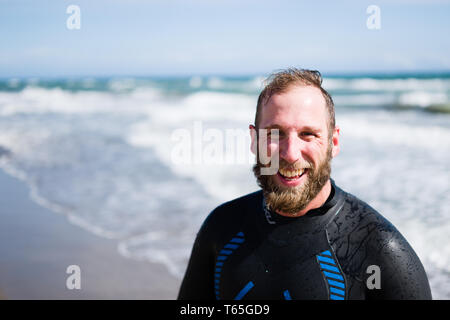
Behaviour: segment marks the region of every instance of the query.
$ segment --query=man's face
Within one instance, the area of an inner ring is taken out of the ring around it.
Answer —
[[[331,159],[339,152],[338,137],[339,131],[337,127],[330,137],[328,129],[328,113],[325,100],[319,89],[309,86],[293,86],[286,92],[273,95],[261,109],[259,129],[266,129],[267,134],[261,134],[257,137],[255,131],[252,132],[252,150],[257,156],[257,163],[254,167],[254,172],[259,184],[263,190],[267,205],[273,210],[293,215],[306,207],[309,202],[315,198],[329,179],[331,171]],[[271,164],[263,165],[260,161],[257,139],[263,139],[267,148],[266,152],[271,159],[277,153],[279,157],[279,167],[277,173],[272,175],[261,175],[261,168]],[[278,129],[278,136],[272,136],[269,129]]]

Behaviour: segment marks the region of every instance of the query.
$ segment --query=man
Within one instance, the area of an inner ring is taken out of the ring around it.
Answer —
[[[258,99],[254,126],[250,124],[251,147],[257,158],[254,172],[261,190],[223,204],[214,210],[204,222],[197,236],[178,299],[373,299],[431,299],[431,292],[425,271],[417,255],[396,228],[367,204],[341,189],[330,179],[332,158],[339,154],[339,129],[335,124],[334,106],[331,96],[321,87],[322,79],[318,71],[291,69],[273,74]]]

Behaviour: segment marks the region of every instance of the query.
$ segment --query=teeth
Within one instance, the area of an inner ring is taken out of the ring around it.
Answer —
[[[299,176],[304,173],[304,169],[297,170],[291,171],[286,170],[284,169],[280,169],[279,171],[283,176],[288,177],[294,177]]]

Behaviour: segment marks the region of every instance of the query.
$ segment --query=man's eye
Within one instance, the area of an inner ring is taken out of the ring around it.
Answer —
[[[306,136],[304,137],[309,136],[315,136],[315,134],[311,132],[303,132],[302,131],[301,136]]]
[[[272,137],[276,136],[280,136],[282,134],[277,130],[270,130],[269,132],[268,130],[268,134],[269,138],[271,135]]]

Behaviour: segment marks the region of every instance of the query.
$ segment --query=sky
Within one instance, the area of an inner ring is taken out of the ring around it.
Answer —
[[[450,71],[450,1],[422,0],[321,1],[207,0],[31,0],[0,0],[0,77],[47,77],[131,75],[142,76],[165,75],[237,75],[266,73],[291,66],[317,69],[324,73],[405,72],[425,71],[446,72]],[[80,29],[68,29],[67,21],[72,15],[66,11],[71,4],[80,8]],[[371,4],[379,8],[380,29],[368,29],[367,22],[374,13],[366,11]]]

